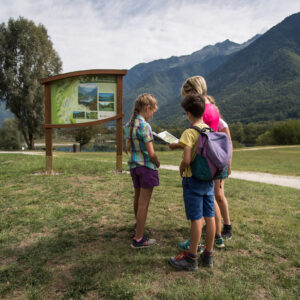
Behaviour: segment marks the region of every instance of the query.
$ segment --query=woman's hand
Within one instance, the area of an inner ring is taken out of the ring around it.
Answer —
[[[228,165],[227,177],[229,177],[231,173],[231,164]]]

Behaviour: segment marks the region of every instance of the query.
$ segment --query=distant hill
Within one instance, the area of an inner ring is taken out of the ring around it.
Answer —
[[[13,116],[13,115],[10,111],[5,109],[5,105],[1,104],[0,105],[0,128],[2,125],[3,121],[7,118],[12,118]]]
[[[237,53],[207,76],[207,80],[209,91],[215,98],[225,119],[231,122],[241,121],[245,123],[253,121],[275,120],[300,119],[300,12],[288,17],[282,22],[275,26],[247,47]]]
[[[152,93],[158,99],[160,108],[168,105],[172,100],[179,104],[177,100],[180,95],[180,88],[184,80],[188,77],[197,74],[201,74],[204,76],[214,70],[228,60],[232,54],[242,49],[248,45],[260,35],[257,36],[243,44],[237,44],[227,40],[212,46],[207,46],[200,50],[189,55],[158,60],[148,63],[140,64],[130,69],[124,79],[124,105],[125,119],[129,119],[134,101],[139,94],[147,92]],[[165,109],[160,109],[155,116],[156,120],[162,119],[165,122]]]

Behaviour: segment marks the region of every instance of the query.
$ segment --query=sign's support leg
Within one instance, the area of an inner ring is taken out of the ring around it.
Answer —
[[[46,128],[45,131],[45,136],[46,154],[46,174],[50,175],[53,174],[53,159],[52,142],[52,128]]]

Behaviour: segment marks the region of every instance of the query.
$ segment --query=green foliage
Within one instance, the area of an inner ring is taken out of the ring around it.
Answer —
[[[230,130],[232,139],[234,143],[243,144],[248,146],[261,145],[291,145],[300,144],[300,139],[299,135],[300,131],[300,120],[287,120],[289,121],[273,122],[263,122],[251,123],[244,125],[240,122],[235,123],[230,125]]]
[[[242,123],[240,122],[236,122],[238,123],[232,124],[230,125],[230,129],[231,137],[233,141],[236,141],[240,143],[243,143],[244,139],[244,128]]]
[[[88,126],[86,127],[82,127],[76,128],[71,131],[74,138],[76,142],[78,142],[80,145],[80,152],[82,147],[82,146],[89,143],[93,137],[94,138],[98,133],[102,132],[101,131],[100,127],[96,126]]]
[[[284,122],[280,122],[274,126],[271,130],[270,134],[274,142],[274,144],[283,145],[291,145],[300,144],[300,120],[291,120]]]
[[[0,26],[0,98],[15,116],[18,121],[18,125],[24,137],[26,143],[30,149],[34,148],[34,138],[42,129],[42,125],[44,121],[44,105],[43,88],[40,82],[41,79],[59,73],[62,68],[62,63],[50,40],[45,27],[41,24],[37,25],[26,19],[21,17],[16,20],[10,18],[7,24],[3,23]]]
[[[12,117],[12,115],[10,111],[5,109],[5,105],[2,104],[2,106],[0,101],[0,103],[0,127],[2,127],[2,124],[5,119],[8,119]]]
[[[3,123],[2,128],[0,128],[0,149],[9,150],[17,150],[21,149],[22,136],[21,135],[20,131],[19,131],[16,119],[5,119]]]

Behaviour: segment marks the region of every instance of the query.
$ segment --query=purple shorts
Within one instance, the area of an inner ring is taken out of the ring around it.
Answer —
[[[157,170],[153,170],[144,166],[140,166],[142,167],[137,167],[130,169],[130,173],[133,181],[134,188],[152,188],[159,185],[159,181],[158,172]]]

